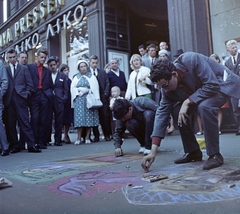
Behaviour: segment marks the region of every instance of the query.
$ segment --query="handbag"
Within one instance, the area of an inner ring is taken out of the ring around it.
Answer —
[[[98,108],[102,107],[103,105],[100,99],[96,99],[94,96],[94,95],[91,90],[90,90],[86,97],[87,104],[87,108],[89,109]]]

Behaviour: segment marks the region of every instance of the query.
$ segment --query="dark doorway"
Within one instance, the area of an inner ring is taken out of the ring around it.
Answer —
[[[132,0],[128,2],[128,7],[130,34],[130,49],[131,51],[130,55],[135,54],[133,53],[138,53],[138,46],[141,44],[147,45],[153,43],[157,45],[162,41],[166,41],[170,46],[169,41],[168,19],[167,6],[167,0],[148,0],[150,1],[142,0]]]

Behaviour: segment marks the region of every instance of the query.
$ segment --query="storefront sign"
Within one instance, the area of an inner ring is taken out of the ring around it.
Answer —
[[[31,11],[27,13],[24,17],[20,18],[14,25],[9,28],[3,33],[0,36],[0,48],[1,48],[9,43],[13,41],[13,28],[14,30],[14,37],[18,37],[26,33],[30,32],[32,28],[37,26],[40,22],[42,19],[46,19],[48,15],[48,14],[52,14],[56,13],[57,9],[57,8],[61,8],[61,6],[65,5],[65,0],[46,0],[48,1],[43,1]]]
[[[17,22],[12,27],[7,29],[4,33],[0,35],[0,48],[2,48],[6,45],[13,41],[13,37],[19,37],[22,35],[30,32],[31,28],[35,27],[39,24],[42,19],[46,19],[48,14],[52,12],[52,14],[56,12],[56,8],[60,8],[64,4],[64,0],[49,0],[46,2],[42,1],[39,6],[35,7],[33,10],[29,12]],[[55,25],[51,24],[47,24],[46,39],[48,40],[50,36],[54,36],[60,33],[62,29],[66,29],[71,26],[75,23],[79,23],[84,17],[84,8],[82,5],[78,5],[73,11],[69,11],[63,15],[62,20],[60,18],[56,19]],[[22,41],[21,40],[21,45],[16,45],[15,48],[18,52],[21,51],[27,51],[32,49],[36,47],[40,41],[40,36],[37,32],[32,35]],[[13,27],[14,31],[14,35],[12,29]]]

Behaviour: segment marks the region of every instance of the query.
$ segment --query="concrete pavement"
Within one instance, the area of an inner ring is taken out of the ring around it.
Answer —
[[[233,133],[221,134],[221,152],[225,159],[225,164],[221,167],[208,171],[202,171],[203,162],[198,162],[179,165],[174,165],[173,160],[183,155],[182,145],[179,134],[175,131],[172,135],[166,137],[159,149],[157,157],[151,168],[151,174],[166,174],[168,179],[152,183],[142,181],[143,171],[140,165],[143,155],[138,154],[139,145],[135,139],[131,138],[125,139],[123,147],[125,155],[119,158],[114,157],[113,141],[109,142],[102,141],[88,145],[83,144],[78,146],[64,144],[62,147],[50,146],[40,154],[35,154],[24,151],[4,157],[0,157],[0,176],[8,179],[13,183],[12,187],[0,189],[0,214],[40,214],[44,213],[55,214],[61,213],[65,214],[86,213],[134,213],[142,214],[151,213],[206,214],[211,213],[218,214],[222,213],[235,214],[240,213],[240,138]],[[76,139],[76,134],[72,133],[70,137],[73,143]],[[204,159],[208,158],[203,148]]]

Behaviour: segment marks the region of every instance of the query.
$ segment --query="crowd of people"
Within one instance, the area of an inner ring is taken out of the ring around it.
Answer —
[[[159,47],[151,43],[146,49],[144,45],[138,46],[139,54],[133,54],[130,59],[130,66],[132,70],[127,83],[124,71],[120,71],[118,58],[114,58],[105,66],[104,70],[98,68],[99,56],[93,55],[88,59],[79,59],[76,67],[78,71],[71,80],[68,76],[70,71],[67,64],[60,64],[57,56],[48,56],[48,51],[44,48],[37,49],[36,60],[33,64],[28,64],[28,56],[26,52],[17,53],[13,48],[6,52],[8,66],[4,67],[4,59],[0,60],[1,101],[0,106],[0,125],[1,155],[6,157],[10,153],[17,153],[24,149],[34,153],[39,153],[50,145],[61,146],[65,143],[77,145],[82,143],[89,144],[100,141],[100,129],[106,142],[113,138],[116,158],[123,155],[122,146],[126,129],[136,138],[140,145],[139,153],[145,154],[142,163],[143,170],[148,171],[155,158],[159,146],[166,133],[171,134],[175,129],[179,129],[184,149],[185,155],[173,162],[178,164],[202,160],[202,153],[197,142],[193,126],[190,120],[190,115],[197,112],[199,119],[199,134],[203,134],[206,141],[207,153],[209,157],[204,164],[203,169],[211,169],[222,165],[224,161],[219,148],[219,136],[221,129],[222,113],[221,109],[232,106],[238,129],[236,134],[240,136],[240,112],[239,103],[240,95],[237,89],[240,83],[236,77],[240,72],[240,54],[239,54],[236,40],[231,40],[226,43],[226,48],[230,55],[225,65],[221,65],[219,57],[215,54],[208,57],[198,53],[184,51],[180,48],[173,57],[166,42],[160,42]],[[101,101],[102,106],[97,108],[88,108],[88,94],[93,94],[94,98]],[[77,131],[76,141],[72,143],[69,135],[69,130],[72,125]],[[54,129],[54,143],[52,143],[51,136]],[[211,130],[207,128],[211,123]]]

